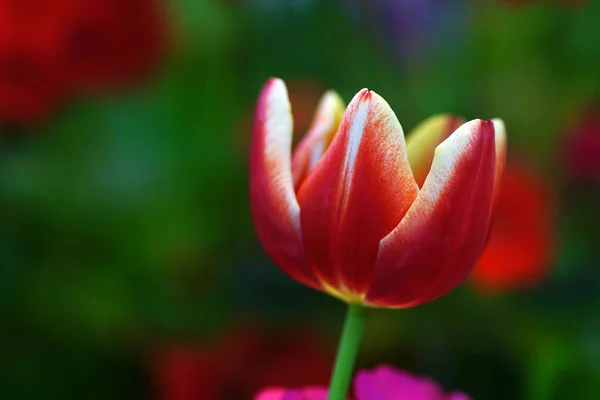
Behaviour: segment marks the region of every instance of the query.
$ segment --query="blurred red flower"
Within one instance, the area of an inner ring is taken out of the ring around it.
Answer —
[[[591,108],[582,117],[566,140],[566,168],[571,179],[578,182],[600,182],[600,148],[600,109],[596,108]]]
[[[471,283],[482,292],[497,293],[520,287],[532,286],[538,283],[546,276],[554,252],[554,238],[553,221],[554,201],[552,192],[548,184],[526,164],[509,161],[506,165],[494,213],[494,220],[486,248],[470,277]]]
[[[60,23],[60,7],[49,7],[51,2],[38,0],[0,0],[0,120],[12,122],[27,121],[41,117],[49,113],[58,99],[62,97],[65,91],[64,78],[58,62],[58,55],[61,50],[61,36],[57,27]]]
[[[6,37],[0,34],[0,119],[11,122],[35,120],[51,112],[55,103],[64,95],[64,87],[61,83],[60,72],[56,65],[52,62],[52,57],[43,51],[31,51],[26,43],[6,43]]]
[[[267,386],[277,386],[296,387],[311,384],[326,385],[329,378],[332,355],[326,352],[323,345],[314,334],[298,330],[267,333],[257,329],[240,328],[233,329],[210,347],[198,347],[182,344],[171,345],[161,350],[153,360],[153,372],[157,381],[160,400],[209,400],[248,399],[261,388]]]
[[[72,80],[72,85],[78,90],[111,88],[112,86],[125,84],[146,73],[158,62],[163,50],[163,14],[157,0],[76,0],[68,11],[63,58],[63,66]]]
[[[16,123],[35,122],[51,113],[61,99],[68,93],[109,88],[128,83],[136,79],[154,66],[162,53],[165,32],[161,9],[157,1],[147,0],[0,0],[0,120]]]

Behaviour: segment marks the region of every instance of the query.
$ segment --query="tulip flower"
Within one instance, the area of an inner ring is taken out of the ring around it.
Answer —
[[[399,400],[403,399],[412,400],[470,400],[469,396],[460,392],[456,392],[446,395],[439,385],[433,380],[429,378],[416,376],[407,372],[399,370],[390,366],[382,365],[371,371],[364,370],[359,372],[354,379],[354,392],[356,400]],[[256,395],[256,400],[327,400],[327,389],[315,387],[300,389],[291,389],[279,388],[267,389]]]
[[[408,308],[427,302],[445,294],[466,278],[483,250],[489,229],[494,194],[504,161],[505,135],[502,121],[474,120],[458,126],[458,119],[441,116],[425,122],[405,141],[402,127],[388,104],[376,93],[363,89],[353,99],[345,110],[341,99],[333,92],[326,93],[318,107],[313,124],[292,155],[292,116],[284,82],[272,78],[264,87],[257,106],[250,166],[250,194],[253,219],[261,243],[276,264],[298,281],[351,303],[375,307]]]
[[[346,108],[335,93],[327,92],[320,102],[311,128],[292,154],[291,150],[293,118],[285,84],[280,79],[270,79],[264,87],[258,101],[250,156],[250,197],[252,214],[258,236],[264,248],[277,265],[298,281],[339,298],[349,304],[330,387],[329,400],[345,399],[364,324],[363,307],[409,308],[430,301],[447,293],[467,277],[483,250],[488,235],[493,204],[505,159],[505,133],[502,121],[473,120],[459,126],[456,118],[441,116],[426,121],[405,141],[402,128],[390,106],[377,94],[366,89],[359,91]]]

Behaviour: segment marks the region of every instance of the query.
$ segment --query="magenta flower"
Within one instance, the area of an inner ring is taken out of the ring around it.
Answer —
[[[465,394],[457,392],[446,395],[442,389],[432,378],[416,376],[408,372],[402,371],[390,366],[382,365],[371,371],[359,371],[354,380],[354,391],[356,400],[468,400],[471,398]]]
[[[265,390],[258,394],[255,400],[327,400],[327,390],[324,388],[314,388],[305,388],[296,390],[294,389],[282,389],[284,388],[269,389]]]
[[[402,371],[388,365],[382,365],[372,370],[365,370],[359,371],[354,380],[354,396],[356,400],[470,400],[469,396],[460,392],[456,392],[446,395],[442,388],[432,379],[427,377],[416,376],[408,372]],[[325,388],[285,389],[281,388],[264,390],[256,396],[256,400],[327,400],[327,392]]]

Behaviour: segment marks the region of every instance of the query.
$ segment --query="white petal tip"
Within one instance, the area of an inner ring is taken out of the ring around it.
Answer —
[[[317,114],[324,113],[329,116],[332,113],[344,113],[345,105],[341,97],[333,90],[329,90],[324,93],[319,102],[317,109]]]
[[[269,97],[278,97],[285,96],[287,99],[287,88],[284,81],[279,78],[271,77],[267,82],[264,87],[264,91],[268,94]]]
[[[482,130],[482,126],[489,124],[490,122],[479,119],[475,119],[464,123],[460,126],[452,133],[440,144],[439,144],[435,150],[436,154],[441,151],[450,146],[452,146],[456,143],[460,143],[464,141],[469,141],[471,136],[478,133]]]
[[[506,128],[505,124],[503,120],[498,118],[493,118],[492,121],[494,125],[495,131],[495,137],[497,141],[500,140],[506,141]]]

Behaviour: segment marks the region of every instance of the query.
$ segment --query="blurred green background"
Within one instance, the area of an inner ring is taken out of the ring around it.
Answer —
[[[373,310],[359,358],[359,369],[385,363],[436,379],[447,389],[462,389],[476,399],[600,399],[600,251],[600,171],[600,119],[594,109],[600,93],[600,1],[564,2],[451,1],[179,0],[160,5],[166,49],[147,75],[129,78],[128,85],[92,93],[79,93],[56,103],[44,118],[5,121],[0,140],[0,399],[244,399],[260,385],[325,383],[345,310],[342,303],[298,284],[283,273],[264,255],[253,229],[248,202],[248,154],[254,105],[261,86],[271,75],[285,79],[291,96],[298,138],[306,130],[321,93],[332,87],[347,101],[364,86],[376,91],[391,104],[406,132],[432,113],[448,112],[471,118],[504,118],[508,129],[509,157],[525,162],[549,188],[552,214],[545,217],[542,234],[553,237],[536,280],[521,286],[518,281],[496,294],[467,283],[440,300],[406,311]],[[292,365],[312,351],[316,357],[300,361],[304,368]],[[518,238],[524,248],[538,238]],[[507,247],[507,254],[518,256],[521,249]],[[326,370],[313,378],[307,373]]]

